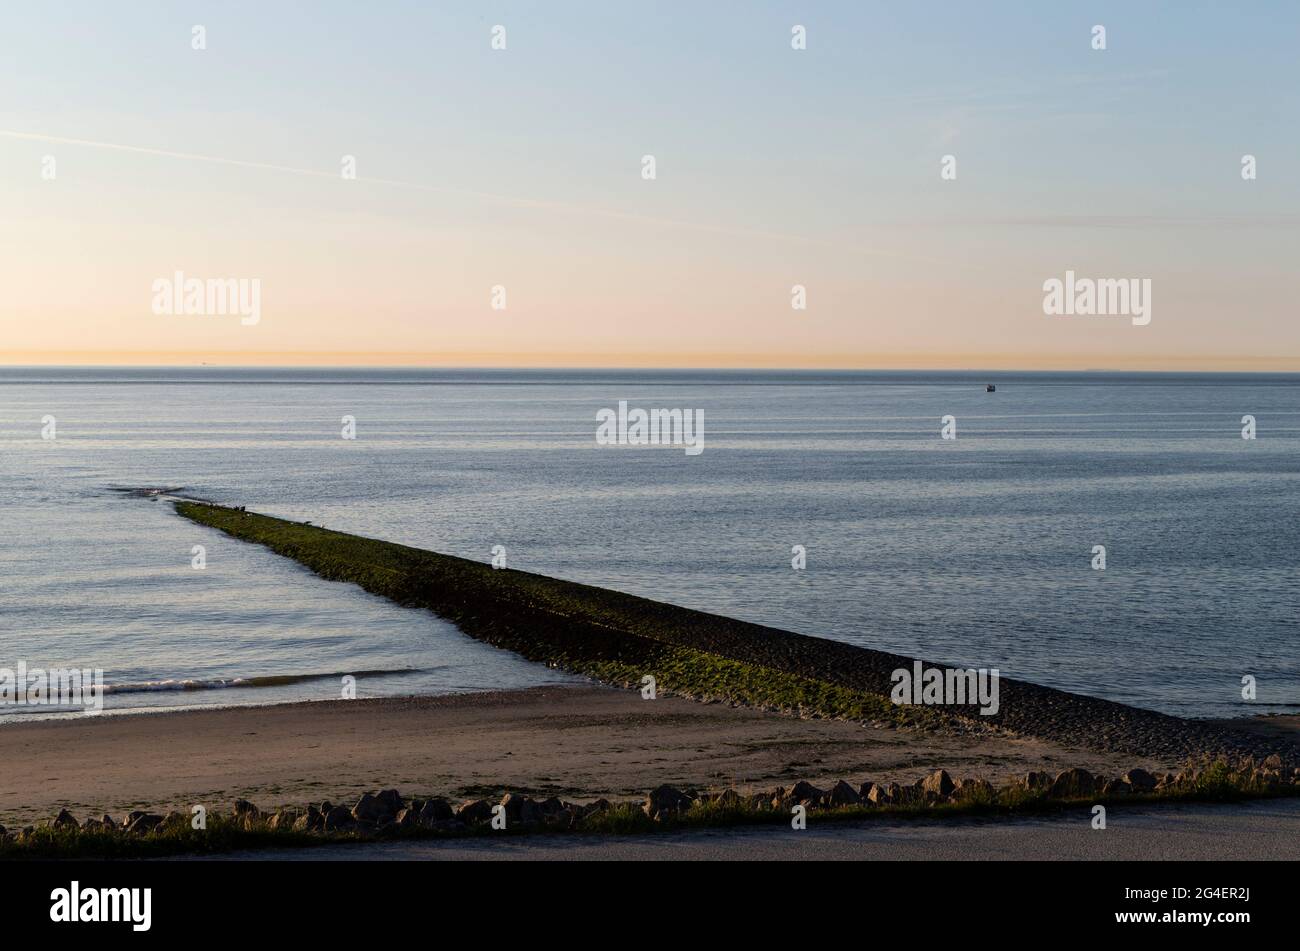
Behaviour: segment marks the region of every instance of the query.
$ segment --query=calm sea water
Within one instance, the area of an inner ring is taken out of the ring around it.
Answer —
[[[111,710],[337,698],[342,673],[357,674],[359,695],[471,691],[573,680],[469,639],[438,619],[314,577],[294,563],[181,520],[166,503],[123,495],[118,487],[163,486],[269,513],[487,561],[494,545],[505,545],[512,566],[794,630],[966,666],[997,667],[1006,675],[1185,715],[1241,715],[1300,704],[1300,376],[1202,375],[135,369],[0,369],[0,665],[104,667]],[[624,399],[635,406],[703,409],[706,451],[597,446],[595,413]],[[940,417],[956,416],[958,439],[940,440]],[[1258,701],[1241,700],[1241,677],[1257,677]],[[791,546],[806,546],[807,570],[791,570]],[[1242,415],[1257,417],[1258,439],[1241,439]],[[1107,569],[1091,569],[1093,545],[1107,546]],[[339,438],[343,415],[356,417],[357,439]],[[207,546],[207,569],[191,568],[193,545]],[[40,438],[44,416],[56,417],[57,439]],[[7,707],[0,717],[43,715]]]

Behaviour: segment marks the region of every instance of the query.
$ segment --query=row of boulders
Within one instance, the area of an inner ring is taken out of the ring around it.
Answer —
[[[942,768],[911,784],[863,782],[855,786],[842,780],[825,789],[804,781],[769,791],[742,794],[733,789],[703,793],[662,785],[648,793],[644,801],[624,804],[657,821],[670,820],[698,807],[742,811],[783,810],[799,805],[814,809],[1008,802],[1024,797],[1068,800],[1188,791],[1210,778],[1240,791],[1264,794],[1300,791],[1300,768],[1286,766],[1276,755],[1260,762],[1247,759],[1232,765],[1206,764],[1158,776],[1137,767],[1114,779],[1074,767],[1055,774],[1031,771],[1014,783],[999,788],[980,778],[955,780]],[[540,800],[509,792],[497,804],[480,798],[454,805],[443,797],[405,799],[395,789],[363,794],[352,807],[327,802],[265,813],[243,798],[235,801],[232,813],[235,823],[246,829],[291,830],[301,832],[366,834],[416,829],[453,833],[491,824],[508,829],[576,829],[588,818],[613,807],[606,799],[579,805],[553,797]],[[134,810],[119,823],[108,815],[80,822],[65,808],[49,824],[52,828],[140,833],[191,826],[191,816],[176,812],[165,815]],[[14,833],[0,826],[0,834],[11,840],[33,832],[33,826]]]
[[[507,828],[534,828],[538,827],[573,828],[586,816],[609,807],[605,799],[586,805],[576,805],[553,797],[540,800],[509,792],[496,804],[484,799],[469,800],[456,805],[441,797],[405,800],[395,789],[365,794],[351,807],[324,802],[319,805],[308,805],[305,810],[285,809],[267,817],[269,828],[291,828],[297,831],[324,832],[365,832],[417,828],[451,832],[489,823],[499,815]]]
[[[1117,778],[1095,775],[1082,768],[1071,768],[1055,774],[1031,771],[1012,784],[998,788],[980,777],[955,781],[947,771],[940,769],[911,784],[863,782],[855,786],[842,780],[825,789],[802,780],[789,789],[783,787],[742,796],[734,790],[700,795],[661,785],[648,795],[642,810],[652,819],[661,820],[677,816],[698,804],[756,810],[769,809],[786,810],[797,805],[814,808],[921,806],[949,803],[1011,803],[1024,797],[1069,800],[1097,798],[1110,799],[1131,795],[1189,792],[1210,777],[1244,793],[1274,794],[1300,791],[1300,768],[1284,766],[1280,758],[1274,756],[1259,763],[1249,760],[1212,772],[1210,766],[1190,766],[1182,771],[1158,776],[1138,767]]]

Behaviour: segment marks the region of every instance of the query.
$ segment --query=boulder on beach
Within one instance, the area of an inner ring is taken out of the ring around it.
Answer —
[[[126,831],[134,833],[145,833],[157,827],[163,822],[163,816],[139,811],[130,813],[126,826]]]
[[[369,793],[364,793],[350,811],[355,821],[371,824],[377,824],[386,819],[390,819],[395,816],[396,810],[390,810],[391,803],[383,802],[376,796]]]
[[[1147,792],[1152,791],[1156,788],[1157,780],[1152,774],[1141,768],[1135,768],[1126,772],[1122,778],[1122,782],[1128,785],[1133,792]]]
[[[297,809],[282,809],[273,815],[270,820],[268,825],[271,830],[282,831],[293,828],[302,814]]]
[[[861,798],[857,791],[845,781],[840,780],[831,788],[828,798],[829,804],[833,806],[847,806],[860,804]]]
[[[896,782],[887,784],[873,784],[868,796],[869,801],[878,806],[895,804],[901,798],[901,788]]]
[[[799,781],[791,790],[788,798],[799,804],[820,804],[827,793],[805,781]]]
[[[356,820],[351,811],[342,806],[333,806],[324,816],[322,828],[326,831],[339,831],[353,828],[356,824]]]
[[[956,787],[950,775],[944,770],[940,769],[927,776],[921,783],[921,790],[926,800],[943,800],[948,798]]]
[[[76,829],[80,827],[78,820],[72,815],[70,811],[64,808],[58,814],[51,822],[52,827],[57,828],[67,828]]]
[[[660,820],[673,816],[689,808],[693,803],[691,797],[674,787],[666,785],[661,785],[647,794],[643,809],[651,819]]]
[[[508,825],[517,825],[530,826],[538,824],[543,820],[543,813],[536,802],[528,797],[513,793],[507,793],[501,801]]]
[[[1045,791],[1051,788],[1053,780],[1051,776],[1045,772],[1037,771],[1028,771],[1019,782],[1020,787],[1032,791]]]
[[[1050,788],[1049,795],[1054,798],[1074,798],[1087,797],[1094,794],[1096,787],[1096,779],[1090,772],[1081,768],[1075,767],[1063,771],[1056,777]]]
[[[384,810],[387,817],[394,818],[406,804],[396,789],[387,789],[376,794],[375,798]]]
[[[454,812],[447,800],[440,798],[432,798],[424,802],[420,809],[418,817],[421,824],[430,826],[437,822],[450,820],[454,818]]]
[[[1106,782],[1102,788],[1101,794],[1106,797],[1112,797],[1128,795],[1132,791],[1132,787],[1121,779],[1113,779]]]
[[[462,822],[469,825],[489,821],[492,816],[492,806],[485,799],[465,801],[456,811],[456,818]]]
[[[954,800],[965,802],[976,801],[992,801],[996,795],[996,790],[989,781],[979,778],[965,778],[957,785],[952,794]]]
[[[570,811],[572,808],[570,804],[563,801],[556,797],[550,797],[539,802],[538,806],[544,817],[549,818]]]

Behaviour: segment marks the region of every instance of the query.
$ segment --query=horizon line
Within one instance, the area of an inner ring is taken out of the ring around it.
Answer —
[[[110,360],[74,360],[60,359],[14,360],[0,354],[0,369],[60,369],[111,370],[116,369],[209,370],[425,370],[436,371],[513,370],[674,372],[697,371],[728,372],[826,372],[1109,373],[1300,374],[1300,357],[1243,357],[1208,361],[1197,358],[1134,359],[1119,365],[1113,360],[1022,360],[977,362],[936,359],[931,362],[824,362],[813,360],[782,363],[758,359],[753,362],[711,362],[704,360],[635,362],[624,359],[540,362],[535,359],[470,361],[460,360],[413,360],[408,353],[399,361],[366,362],[355,357],[382,357],[388,354],[359,354],[348,360],[329,360],[327,354],[261,354],[262,359],[225,361],[213,353],[214,360],[183,359],[169,360]],[[276,357],[311,356],[327,359],[275,361]],[[132,357],[173,356],[165,353],[132,353]]]

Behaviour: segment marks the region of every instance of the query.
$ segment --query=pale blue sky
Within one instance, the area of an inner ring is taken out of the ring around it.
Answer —
[[[17,351],[101,346],[109,329],[123,348],[214,352],[360,349],[351,315],[367,312],[366,346],[434,353],[624,354],[636,348],[612,322],[659,319],[644,353],[791,353],[803,357],[965,353],[1094,354],[1104,358],[1300,355],[1292,282],[1300,228],[1300,7],[1292,3],[421,3],[270,3],[36,3],[7,11],[0,46],[0,131],[181,152],[322,172],[320,177],[0,135],[0,264]],[[162,326],[138,305],[138,287],[177,266],[198,273],[262,276],[270,312],[255,337],[232,327]],[[1144,336],[1050,322],[1034,312],[1042,281],[1069,268],[1156,280],[1156,318]],[[516,325],[482,313],[488,285],[511,287]],[[787,288],[807,283],[811,308],[792,328]],[[343,188],[336,179],[340,155],[356,154],[360,181]],[[1259,181],[1243,183],[1237,170],[1243,152],[1258,155]],[[487,35],[495,22],[507,26],[508,50],[492,52]],[[938,181],[942,154],[957,155],[958,181]],[[658,181],[639,180],[641,154],[657,156]],[[790,50],[790,26],[807,25],[808,50]],[[57,183],[36,175],[45,154],[58,158]],[[1092,24],[1107,26],[1107,51],[1089,48]],[[190,26],[207,27],[207,50],[190,49]]]

